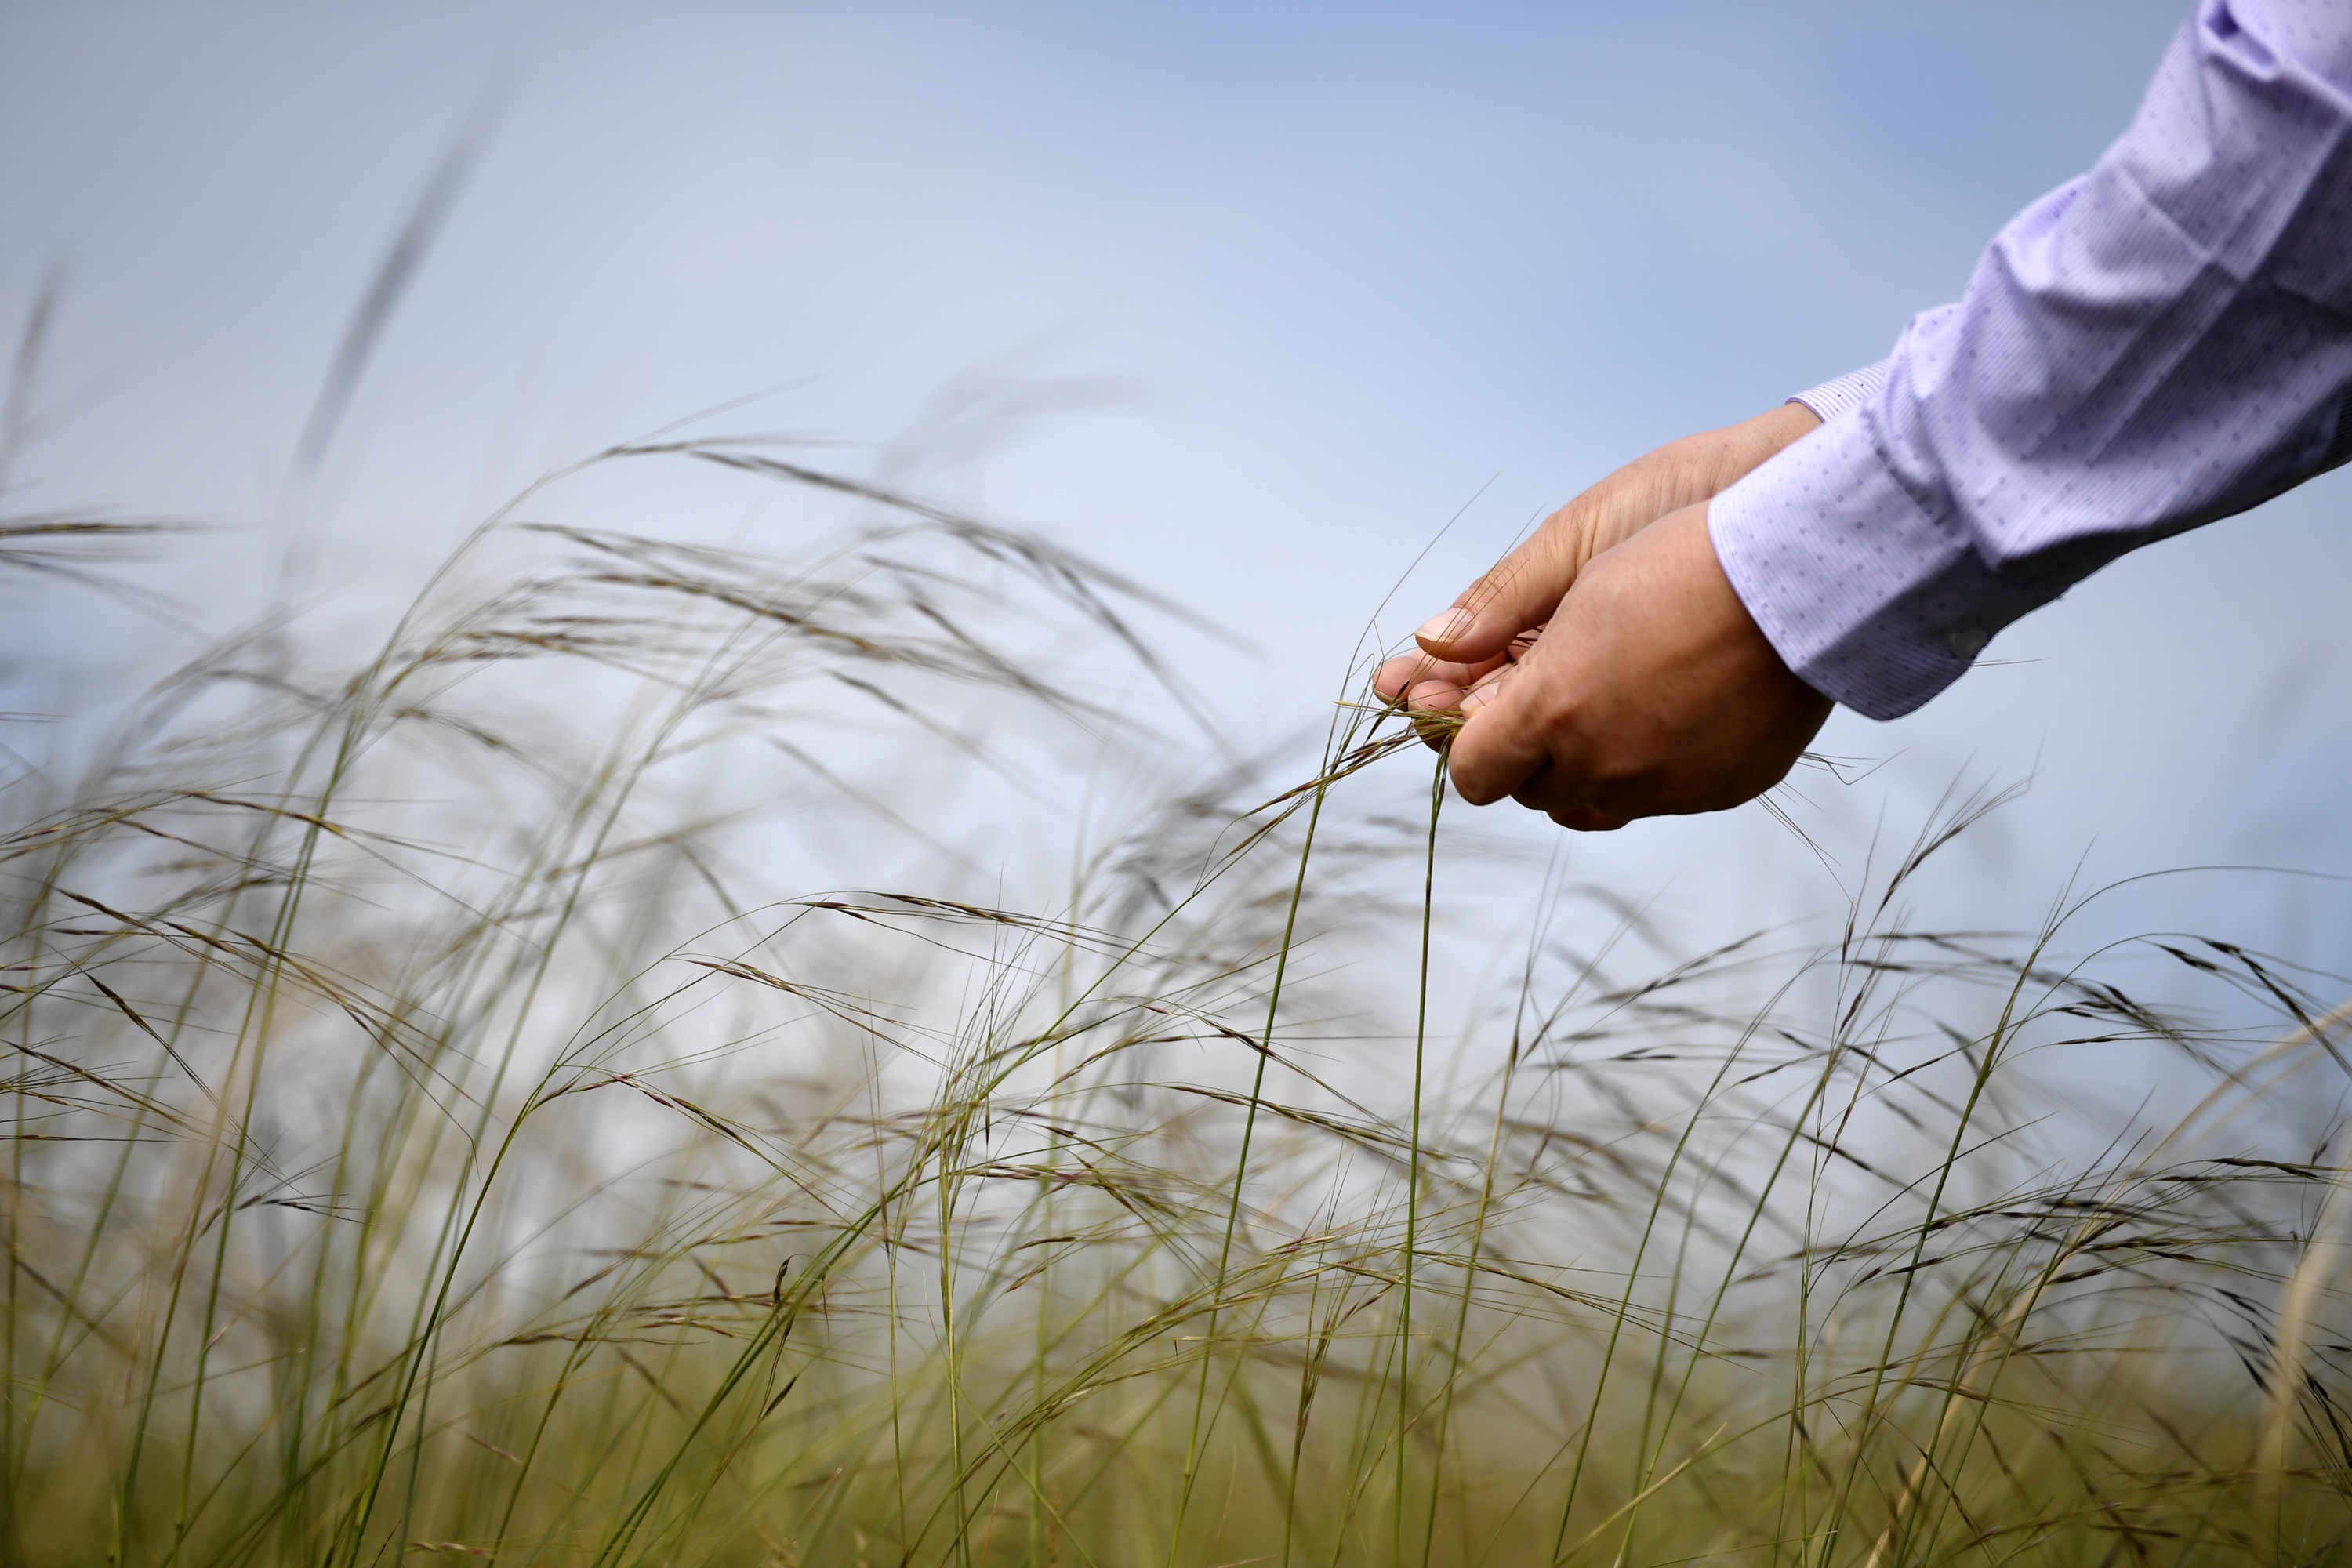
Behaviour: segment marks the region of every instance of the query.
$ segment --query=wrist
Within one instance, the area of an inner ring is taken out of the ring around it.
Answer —
[[[1737,471],[1729,474],[1718,489],[1725,488],[1803,437],[1819,428],[1823,422],[1812,409],[1801,402],[1785,403],[1731,428],[1739,435]]]
[[[1822,425],[1819,416],[1802,404],[1785,404],[1737,424],[1693,436],[1679,442],[1673,466],[1678,472],[1664,510],[1708,500]]]
[[[1592,559],[1675,511],[1710,500],[1784,448],[1821,426],[1820,417],[1803,405],[1790,402],[1732,426],[1691,435],[1651,451],[1585,491],[1548,521],[1547,529],[1560,531],[1570,579]]]

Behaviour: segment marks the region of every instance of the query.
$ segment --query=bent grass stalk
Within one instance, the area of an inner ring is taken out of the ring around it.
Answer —
[[[1527,958],[1496,995],[1461,994],[1484,899],[1527,889],[1440,849],[1476,835],[1441,817],[1447,722],[1345,700],[1298,783],[1223,760],[1174,778],[1095,666],[1176,682],[1132,621],[1176,607],[1046,542],[800,459],[772,437],[688,438],[668,430],[559,470],[468,533],[355,671],[299,659],[272,685],[236,638],[163,683],[124,730],[15,781],[0,837],[11,1103],[0,1546],[11,1563],[1044,1563],[1787,1562],[2309,1563],[2346,1554],[2345,1303],[2329,1262],[2347,1140],[2296,1118],[2343,1091],[2341,985],[2223,942],[2178,937],[2065,957],[2080,900],[2019,941],[1932,929],[1895,907],[1991,798],[1948,801],[1884,884],[1853,894],[1835,940],[1740,942],[1637,968],[1625,915],[1549,878],[1531,914],[1501,921]],[[825,536],[772,559],[534,516],[622,460],[686,463],[827,506]],[[2053,1100],[2035,1063],[2133,1051],[2170,1063],[2186,1114]],[[1024,763],[1072,751],[1115,828],[1097,852],[1062,855],[1052,788]],[[1080,869],[1028,909],[1008,843]],[[1440,752],[1425,798],[1379,764],[1423,742]],[[1083,655],[1044,665],[1022,652],[1045,625]],[[993,843],[1009,890],[958,866]]]

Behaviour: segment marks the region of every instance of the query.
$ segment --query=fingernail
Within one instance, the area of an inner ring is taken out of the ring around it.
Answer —
[[[1426,622],[1415,633],[1417,639],[1426,643],[1448,644],[1465,634],[1475,623],[1475,616],[1468,611],[1456,607],[1448,610]]]
[[[1472,713],[1490,701],[1495,694],[1492,686],[1481,686],[1473,689],[1464,695],[1459,704],[1459,711],[1465,715]]]

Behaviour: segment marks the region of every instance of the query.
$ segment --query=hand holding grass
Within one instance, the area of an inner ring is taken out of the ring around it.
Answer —
[[[1706,501],[1820,423],[1802,405],[1790,404],[1739,425],[1672,442],[1608,477],[1553,515],[1528,542],[1476,582],[1416,636],[1423,653],[1389,660],[1375,680],[1381,696],[1423,710],[1460,710],[1469,721],[1453,736],[1450,766],[1457,790],[1475,805],[1510,795],[1573,829],[1612,829],[1639,816],[1722,809],[1753,797],[1782,777],[1825,718],[1832,704],[1790,671],[1749,616],[1717,562],[1706,531]]]

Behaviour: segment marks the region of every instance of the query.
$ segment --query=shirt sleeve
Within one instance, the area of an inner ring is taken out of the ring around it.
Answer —
[[[2134,547],[2249,509],[2352,456],[2352,3],[2340,0],[2205,0],[2168,51],[2133,125],[2088,174],[2044,197],[2007,225],[1979,261],[1961,300],[1915,317],[1885,363],[1799,395],[1825,423],[1714,500],[1710,535],[1733,586],[1791,668],[1826,695],[1874,719],[1907,713],[1962,674],[1994,633]]]
[[[1804,405],[1824,423],[1883,394],[1888,372],[1888,362],[1881,362],[1787,398],[1787,402]]]

